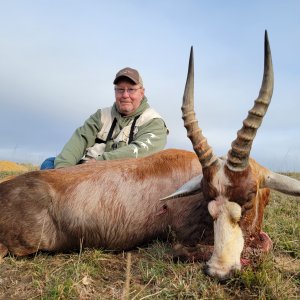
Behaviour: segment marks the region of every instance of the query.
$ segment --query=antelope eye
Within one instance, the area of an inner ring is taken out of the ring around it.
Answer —
[[[254,193],[253,191],[247,194],[247,201],[251,201],[252,199],[256,197],[256,190]]]

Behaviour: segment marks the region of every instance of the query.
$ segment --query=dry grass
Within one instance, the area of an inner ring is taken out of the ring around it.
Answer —
[[[9,161],[0,161],[0,183],[7,180],[11,179],[20,174],[30,171],[36,170],[39,168],[36,166],[34,166],[30,164],[21,164]]]
[[[9,161],[0,161],[0,172],[24,172],[28,171],[28,168],[24,165]]]
[[[171,244],[156,241],[152,244],[127,253],[113,253],[97,249],[85,249],[79,253],[59,254],[38,253],[30,257],[20,258],[6,257],[0,265],[0,299],[136,299],[300,299],[300,248],[299,199],[273,192],[271,201],[266,211],[265,220],[265,229],[269,234],[274,242],[274,248],[272,252],[256,262],[254,266],[248,267],[226,283],[222,284],[204,275],[202,271],[203,263],[187,263],[175,262],[170,254]],[[294,177],[300,179],[300,174],[289,174]]]

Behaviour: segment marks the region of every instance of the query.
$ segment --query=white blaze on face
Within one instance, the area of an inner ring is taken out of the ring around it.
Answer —
[[[225,174],[224,170],[225,162],[227,161],[221,160],[220,159],[220,163],[221,167],[220,168],[214,176],[212,183],[212,184],[216,189],[219,195],[224,195],[226,186],[230,186],[230,181],[226,174]]]
[[[227,201],[229,200],[217,201],[214,200],[209,203],[208,208],[209,212],[214,219],[214,250],[211,258],[207,263],[208,268],[207,273],[212,276],[215,276],[221,279],[227,278],[232,271],[241,269],[240,257],[244,245],[244,241],[242,232],[238,222],[241,216],[241,207],[236,203]]]

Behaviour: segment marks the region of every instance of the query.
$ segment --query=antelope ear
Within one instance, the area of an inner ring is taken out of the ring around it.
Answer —
[[[270,171],[269,170],[267,175],[265,175],[265,176],[263,184],[259,187],[265,187],[276,190],[283,193],[290,195],[296,196],[300,196],[300,181],[297,180],[284,175],[278,174],[274,172]]]
[[[201,181],[203,177],[203,175],[201,174],[191,179],[179,188],[176,192],[172,193],[172,194],[160,199],[161,201],[166,200],[174,199],[187,196],[194,195],[201,192],[202,191],[201,186]]]

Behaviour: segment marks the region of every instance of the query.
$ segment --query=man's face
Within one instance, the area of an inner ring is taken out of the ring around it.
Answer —
[[[116,105],[119,112],[124,115],[130,115],[139,107],[142,100],[144,96],[144,88],[129,81],[125,80],[120,80],[115,86],[115,91]]]

